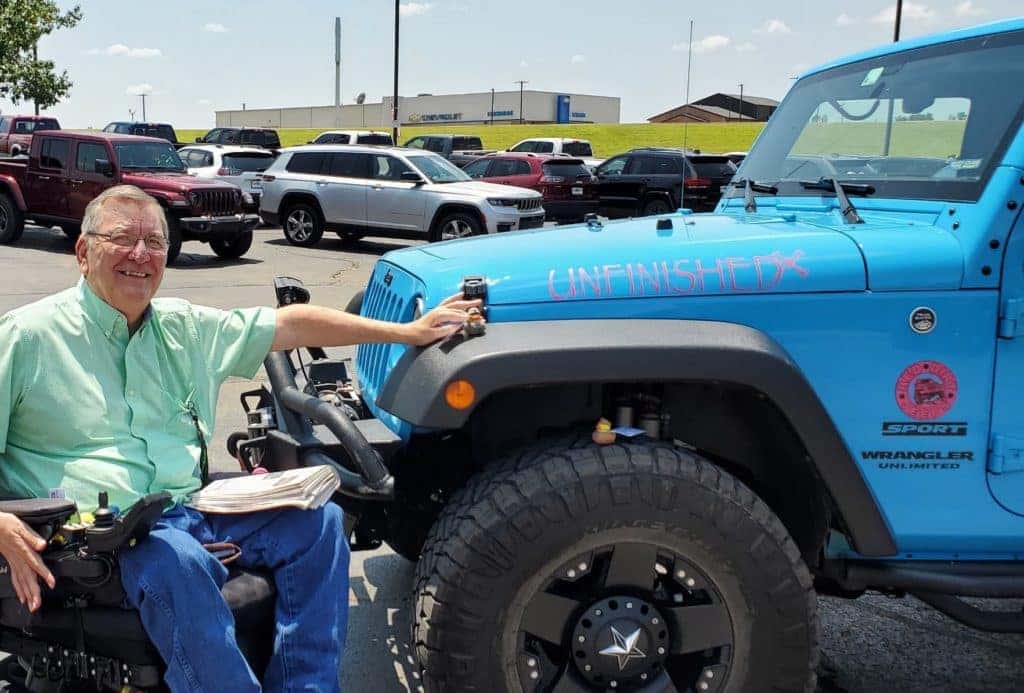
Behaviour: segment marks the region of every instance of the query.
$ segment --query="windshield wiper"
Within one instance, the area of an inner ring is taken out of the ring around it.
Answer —
[[[776,186],[762,183],[746,178],[741,178],[732,182],[732,187],[740,187],[744,188],[744,192],[745,212],[750,213],[756,212],[757,208],[756,202],[753,193],[755,192],[776,195],[778,191]]]
[[[875,189],[872,185],[853,183],[841,183],[834,177],[823,177],[816,181],[799,181],[800,185],[806,189],[830,190],[835,192],[841,214],[846,224],[858,224],[864,223],[846,193],[865,196],[874,194]]]

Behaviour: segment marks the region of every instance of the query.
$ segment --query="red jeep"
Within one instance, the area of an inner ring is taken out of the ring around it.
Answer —
[[[30,148],[34,132],[41,131],[60,130],[59,121],[51,117],[19,115],[0,116],[0,154],[8,154],[12,156],[27,154]]]
[[[596,182],[582,160],[558,155],[506,152],[479,158],[465,165],[462,169],[473,178],[487,182],[511,185],[533,189],[541,193],[547,219],[562,222],[581,221],[587,213],[598,212],[599,200]]]
[[[12,243],[20,239],[26,218],[45,226],[60,226],[71,239],[78,236],[86,205],[104,190],[117,184],[130,184],[141,188],[157,200],[164,209],[169,229],[168,263],[175,261],[184,240],[196,240],[208,243],[219,257],[238,258],[250,248],[258,215],[243,212],[251,197],[230,183],[191,177],[172,145],[164,139],[108,133],[60,130],[45,132],[33,138],[28,161],[0,160],[0,243]]]

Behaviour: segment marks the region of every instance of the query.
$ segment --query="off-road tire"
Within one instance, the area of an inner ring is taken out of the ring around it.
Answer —
[[[167,211],[165,209],[165,214],[168,230],[168,247],[166,259],[166,265],[171,265],[176,261],[181,251],[182,237],[179,220]]]
[[[660,198],[653,198],[646,201],[642,210],[641,216],[651,216],[667,214],[671,213],[672,209],[668,202]]]
[[[24,216],[12,198],[7,193],[0,193],[0,244],[9,244],[17,242],[22,236],[24,229]]]
[[[237,259],[244,255],[251,247],[253,240],[253,232],[250,230],[230,239],[212,239],[209,244],[211,248],[218,257],[229,259]]]
[[[465,234],[459,237],[462,238],[482,235],[487,232],[478,218],[473,214],[466,212],[450,212],[439,218],[431,230],[429,238],[430,242],[438,242],[444,240],[454,240],[454,238],[443,238],[445,228],[451,225],[455,225],[465,229]]]
[[[282,224],[282,229],[286,239],[290,244],[301,247],[311,247],[318,243],[322,237],[325,229],[325,224],[319,210],[312,204],[305,202],[298,202],[288,206],[281,216]],[[302,225],[299,231],[289,229],[289,222],[294,215],[296,224]]]
[[[597,447],[586,438],[551,441],[514,453],[477,474],[451,501],[431,530],[417,568],[412,616],[412,642],[427,691],[518,691],[516,621],[542,577],[562,568],[578,551],[615,534],[626,543],[649,539],[660,548],[690,557],[720,589],[734,632],[732,660],[720,691],[812,691],[815,687],[819,626],[811,576],[787,530],[767,505],[737,479],[695,453],[652,441]]]

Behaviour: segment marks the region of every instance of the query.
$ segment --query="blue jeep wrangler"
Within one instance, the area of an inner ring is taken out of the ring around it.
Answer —
[[[1024,597],[1024,333],[1024,21],[1012,21],[886,46],[812,70],[796,83],[739,169],[713,215],[687,212],[411,247],[385,255],[349,309],[386,320],[407,321],[457,290],[486,298],[486,334],[462,334],[422,350],[374,344],[358,349],[354,374],[317,350],[297,368],[284,354],[267,359],[272,386],[249,396],[250,433],[232,440],[242,459],[253,465],[268,454],[303,462],[331,458],[342,471],[342,496],[356,548],[387,544],[418,563],[411,635],[427,691],[730,691],[814,689],[819,636],[816,593],[855,597],[867,590],[913,595],[954,619],[986,631],[1024,633],[1024,613],[984,608],[961,597]],[[279,281],[282,303],[308,298],[300,284]],[[604,417],[616,428],[614,441],[594,427]]]

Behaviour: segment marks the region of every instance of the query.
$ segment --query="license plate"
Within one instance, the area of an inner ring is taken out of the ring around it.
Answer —
[[[262,190],[262,179],[254,179],[250,181],[250,185],[252,190]]]
[[[571,192],[572,195],[578,196],[582,196],[583,194],[583,188],[581,187],[572,187]]]

